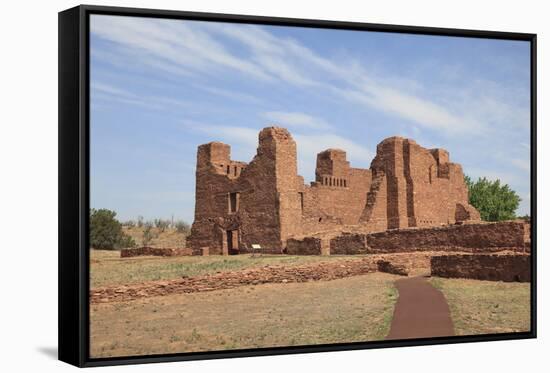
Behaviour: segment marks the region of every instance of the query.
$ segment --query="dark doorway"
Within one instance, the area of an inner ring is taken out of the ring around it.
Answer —
[[[227,240],[228,254],[230,255],[234,255],[239,254],[239,231],[237,230],[228,230],[227,233]]]

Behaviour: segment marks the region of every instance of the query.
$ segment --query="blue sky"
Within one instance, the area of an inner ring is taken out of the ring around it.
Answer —
[[[351,166],[368,168],[380,141],[387,137],[397,135],[412,138],[425,148],[442,147],[450,152],[451,160],[462,164],[466,174],[475,178],[482,176],[508,183],[522,198],[519,214],[528,213],[530,200],[530,59],[528,42],[303,28],[93,15],[91,19],[91,207],[114,209],[122,221],[143,215],[146,219],[175,217],[192,222],[194,210],[194,176],[197,146],[210,141],[221,141],[232,145],[232,159],[249,162],[255,153],[259,129],[275,124],[288,128],[297,142],[299,172],[308,182],[314,179],[315,157],[319,151],[332,147],[346,149]]]

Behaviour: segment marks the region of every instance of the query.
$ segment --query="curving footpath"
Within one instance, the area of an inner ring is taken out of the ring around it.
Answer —
[[[454,335],[454,330],[449,308],[446,300],[442,292],[435,288],[423,277],[414,277],[397,280],[395,284],[399,294],[398,300],[395,307],[390,331],[386,339],[401,339],[435,337],[450,336]]]

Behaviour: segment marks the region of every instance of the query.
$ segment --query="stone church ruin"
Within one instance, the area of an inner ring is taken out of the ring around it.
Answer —
[[[307,185],[297,171],[297,153],[296,144],[288,130],[278,127],[267,127],[260,132],[257,153],[250,163],[232,160],[230,156],[230,146],[219,141],[198,146],[196,173],[196,193],[195,218],[187,245],[196,253],[207,247],[210,254],[235,254],[250,251],[252,244],[259,244],[270,253],[281,253],[286,251],[290,239],[299,240],[309,237],[310,241],[322,236],[326,240],[344,232],[366,233],[408,228],[424,228],[478,222],[481,216],[468,202],[468,194],[461,165],[450,162],[449,153],[443,149],[425,149],[412,140],[399,137],[390,137],[378,144],[376,155],[369,169],[355,168],[350,165],[344,150],[328,149],[318,154],[314,181]],[[326,243],[327,255],[331,244]]]

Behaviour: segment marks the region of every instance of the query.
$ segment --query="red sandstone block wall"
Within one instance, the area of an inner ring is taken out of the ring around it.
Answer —
[[[350,255],[365,254],[368,252],[367,239],[367,234],[357,234],[345,233],[341,235],[330,240],[330,255]]]
[[[180,248],[176,249],[172,248],[161,248],[143,247],[138,248],[124,249],[121,250],[121,257],[151,256],[177,256],[192,255],[192,249]]]
[[[321,238],[307,237],[303,239],[287,239],[286,254],[291,255],[322,255],[322,242]]]
[[[440,277],[451,278],[468,278],[482,280],[513,282],[529,282],[531,278],[531,266],[530,255],[521,254],[517,255],[475,254],[471,255],[467,254],[457,255],[452,255],[434,256],[431,260],[431,275]]]
[[[432,250],[447,250],[477,252],[493,252],[507,250],[524,251],[525,225],[520,222],[513,221],[509,222],[457,225],[433,228],[392,230],[368,234],[367,241],[370,252],[398,252]]]

